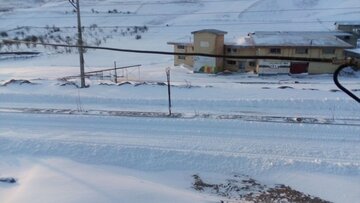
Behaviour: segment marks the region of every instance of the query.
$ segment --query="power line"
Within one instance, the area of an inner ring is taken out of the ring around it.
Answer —
[[[131,53],[146,54],[166,55],[181,56],[197,56],[217,58],[241,59],[260,59],[283,60],[303,61],[314,62],[325,62],[330,63],[334,61],[332,59],[318,58],[291,57],[277,56],[243,56],[221,55],[216,54],[196,53],[191,53],[173,52],[146,50],[124,49],[107,47],[91,46],[83,45],[85,46],[71,45],[63,44],[43,43],[39,43],[26,41],[14,40],[6,40],[7,42],[14,43],[19,43],[39,45],[48,46],[62,47],[77,48],[81,47],[87,49],[114,51]]]

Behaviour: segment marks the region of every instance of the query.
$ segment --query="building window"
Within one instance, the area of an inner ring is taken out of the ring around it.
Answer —
[[[230,65],[236,65],[236,61],[231,60],[227,60],[227,64]]]
[[[178,56],[178,59],[183,60],[185,60],[186,57],[184,56]]]
[[[254,61],[250,61],[249,64],[249,66],[254,67],[256,66],[256,63]]]
[[[231,48],[227,48],[227,52],[230,53],[231,53]]]
[[[210,47],[210,43],[207,41],[200,41],[200,47],[205,48],[206,48]]]
[[[231,50],[235,53],[237,52],[237,49],[235,48]]]
[[[183,45],[177,45],[177,49],[185,49],[185,46]]]
[[[335,48],[323,48],[322,51],[323,54],[335,54]]]
[[[308,54],[308,48],[296,48],[295,51],[296,54]]]
[[[270,48],[269,52],[272,54],[281,54],[281,49],[279,48]]]

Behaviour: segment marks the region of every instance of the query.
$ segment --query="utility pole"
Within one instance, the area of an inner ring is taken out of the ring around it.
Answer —
[[[78,47],[80,62],[80,70],[81,88],[87,87],[85,85],[85,81],[84,64],[84,58],[83,53],[84,49],[83,48],[82,29],[81,23],[80,8],[79,0],[69,0],[70,4],[76,9],[77,13],[78,34]]]
[[[171,91],[170,86],[171,88],[170,81],[170,68],[167,68],[166,70],[167,80],[168,85],[167,83],[168,89],[168,104],[169,116],[173,115],[172,114],[171,109]]]

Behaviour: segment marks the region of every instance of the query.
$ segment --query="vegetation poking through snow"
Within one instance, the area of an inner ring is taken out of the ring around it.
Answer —
[[[0,31],[0,36],[3,37],[8,37],[8,36],[7,32],[3,32],[5,31],[1,32]]]
[[[0,86],[6,86],[14,84],[22,85],[25,84],[33,84],[31,85],[36,84],[28,80],[16,79],[12,79],[10,80],[5,82]]]
[[[18,27],[12,30],[0,32],[2,40],[0,43],[0,51],[8,52],[15,51],[22,51],[37,47],[35,43],[77,45],[77,31],[76,27],[68,27],[62,28],[55,26],[50,26],[48,25],[43,28],[31,27]],[[119,37],[135,36],[136,41],[142,38],[141,34],[148,31],[148,27],[144,26],[118,27],[120,26],[105,28],[100,27],[96,24],[93,24],[87,27],[82,27],[84,45],[95,46],[100,46],[108,40]],[[44,45],[43,47],[47,52],[51,51],[54,53],[69,53],[77,52],[76,48],[50,46]],[[21,43],[16,41],[24,41],[30,43]]]
[[[282,185],[276,185],[271,187],[261,183],[256,180],[244,175],[234,175],[231,179],[227,179],[225,183],[215,184],[211,184],[204,181],[200,178],[200,175],[193,175],[194,180],[193,184],[193,188],[198,191],[218,195],[224,198],[221,202],[234,201],[259,202],[272,202],[276,203],[285,202],[300,203],[304,202],[313,203],[329,203],[329,201],[323,200],[317,197],[312,196],[295,190],[288,186]]]

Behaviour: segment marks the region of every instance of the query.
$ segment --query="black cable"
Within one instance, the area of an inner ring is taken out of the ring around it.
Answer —
[[[161,51],[146,50],[124,49],[115,48],[107,47],[89,46],[85,45],[87,46],[82,46],[83,48],[88,49],[92,49],[103,50],[123,52],[133,53],[152,54],[164,55],[187,56],[198,56],[218,58],[241,59],[260,59],[283,60],[302,61],[315,62],[325,62],[330,63],[334,61],[332,59],[316,58],[293,57],[277,56],[235,56],[219,54],[192,53],[171,52]],[[46,43],[38,43],[26,41],[12,40],[4,40],[5,42],[10,43],[19,43],[39,45],[48,46],[63,47],[78,48],[81,46],[75,45],[60,44]]]
[[[359,103],[360,103],[360,98],[358,97],[349,90],[346,88],[339,82],[338,77],[340,73],[344,68],[353,66],[353,64],[344,64],[340,66],[336,69],[336,70],[333,75],[333,78],[334,82],[339,89],[340,89],[352,98]]]

